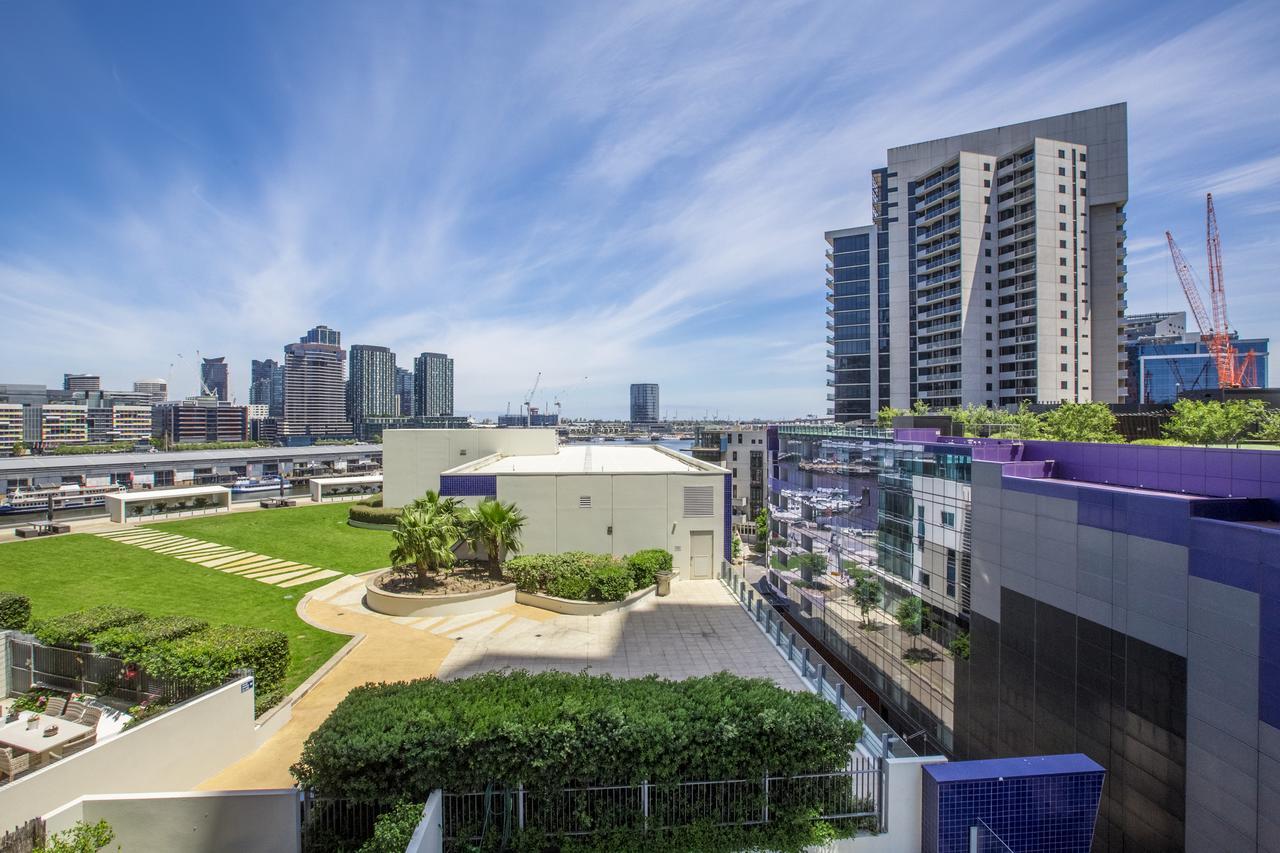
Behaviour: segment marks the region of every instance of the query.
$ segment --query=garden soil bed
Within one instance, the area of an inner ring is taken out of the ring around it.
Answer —
[[[387,572],[379,576],[376,581],[378,588],[384,591],[404,595],[449,595],[479,592],[508,585],[509,581],[491,578],[486,567],[465,566],[455,570],[447,576],[428,576],[425,586],[419,588],[416,577],[399,575]]]

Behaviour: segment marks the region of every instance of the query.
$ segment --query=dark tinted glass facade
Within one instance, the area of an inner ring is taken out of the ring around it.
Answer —
[[[630,422],[635,423],[655,423],[660,421],[659,392],[659,386],[655,383],[635,383],[630,386]]]
[[[1093,849],[1097,851],[1155,851],[1184,849],[1187,667],[1184,658],[1003,587],[999,623],[972,613],[970,659],[957,661],[955,681],[956,738],[953,756],[960,759],[1082,752],[1108,769]]]
[[[837,421],[866,420],[872,417],[872,359],[877,356],[872,347],[872,322],[876,309],[872,304],[873,232],[865,228],[862,233],[844,235],[830,234],[830,277],[828,281],[828,328],[833,352],[828,385],[832,388],[833,413]]]

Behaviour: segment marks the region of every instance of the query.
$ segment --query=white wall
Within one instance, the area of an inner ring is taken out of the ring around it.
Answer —
[[[872,836],[861,836],[836,842],[833,846],[808,849],[825,853],[899,853],[922,850],[922,811],[923,797],[921,768],[928,764],[943,763],[947,760],[939,755],[913,758],[892,758],[886,760],[885,807],[885,832]]]
[[[84,795],[188,790],[257,748],[262,738],[254,719],[254,692],[251,678],[245,678],[213,691],[83,751],[21,777],[0,789],[0,826],[15,826],[35,816],[44,815]]]
[[[298,818],[298,793],[294,788],[253,791],[211,792],[184,792],[95,796],[81,798],[45,817],[50,834],[68,829],[81,819],[89,823],[106,820],[116,835],[110,849],[120,848],[131,853],[153,853],[235,851],[239,853],[293,853],[299,849]]]
[[[403,506],[430,490],[438,492],[440,472],[497,452],[513,455],[539,455],[555,453],[559,444],[555,429],[489,429],[423,430],[396,429],[385,431],[383,440],[384,506]]]
[[[663,548],[673,553],[673,567],[688,578],[690,531],[709,531],[712,535],[712,578],[724,552],[724,474],[711,472],[703,474],[638,473],[628,474],[497,474],[497,497],[504,502],[514,502],[528,518],[522,536],[522,553],[560,553],[577,550],[623,556],[646,548]],[[683,518],[683,488],[687,485],[712,487],[714,499],[712,516]],[[581,497],[591,497],[591,508],[582,508]]]
[[[443,793],[437,789],[430,794],[424,806],[423,817],[412,837],[404,853],[440,853],[444,849],[442,827]]]

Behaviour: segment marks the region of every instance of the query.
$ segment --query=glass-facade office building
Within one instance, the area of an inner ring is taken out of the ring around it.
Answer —
[[[927,430],[882,431],[826,424],[772,427],[770,495],[775,541],[766,580],[788,603],[789,615],[854,676],[852,683],[918,752],[939,751],[959,760],[1082,752],[1107,770],[1092,850],[1280,850],[1280,826],[1269,803],[1280,786],[1280,555],[1280,452],[952,438]],[[859,571],[881,580],[887,599],[864,619],[848,594]],[[919,637],[905,633],[893,617],[899,602],[912,594],[925,600],[927,620]],[[804,573],[784,568],[798,551],[825,555],[825,572]]]
[[[1200,340],[1141,339],[1127,345],[1128,361],[1132,368],[1130,379],[1134,401],[1152,404],[1170,404],[1177,401],[1179,394],[1218,390],[1219,385],[1215,360],[1210,353],[1208,344]],[[1231,344],[1241,356],[1249,352],[1255,353],[1257,388],[1268,388],[1267,358],[1269,339],[1234,339]]]
[[[660,422],[659,391],[659,385],[655,383],[635,383],[630,386],[630,407],[629,411],[631,423],[647,424]]]

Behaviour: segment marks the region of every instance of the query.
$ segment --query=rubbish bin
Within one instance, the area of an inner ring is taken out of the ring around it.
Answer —
[[[662,597],[669,595],[671,582],[673,576],[673,572],[664,571],[655,573],[656,587],[656,595]]]

